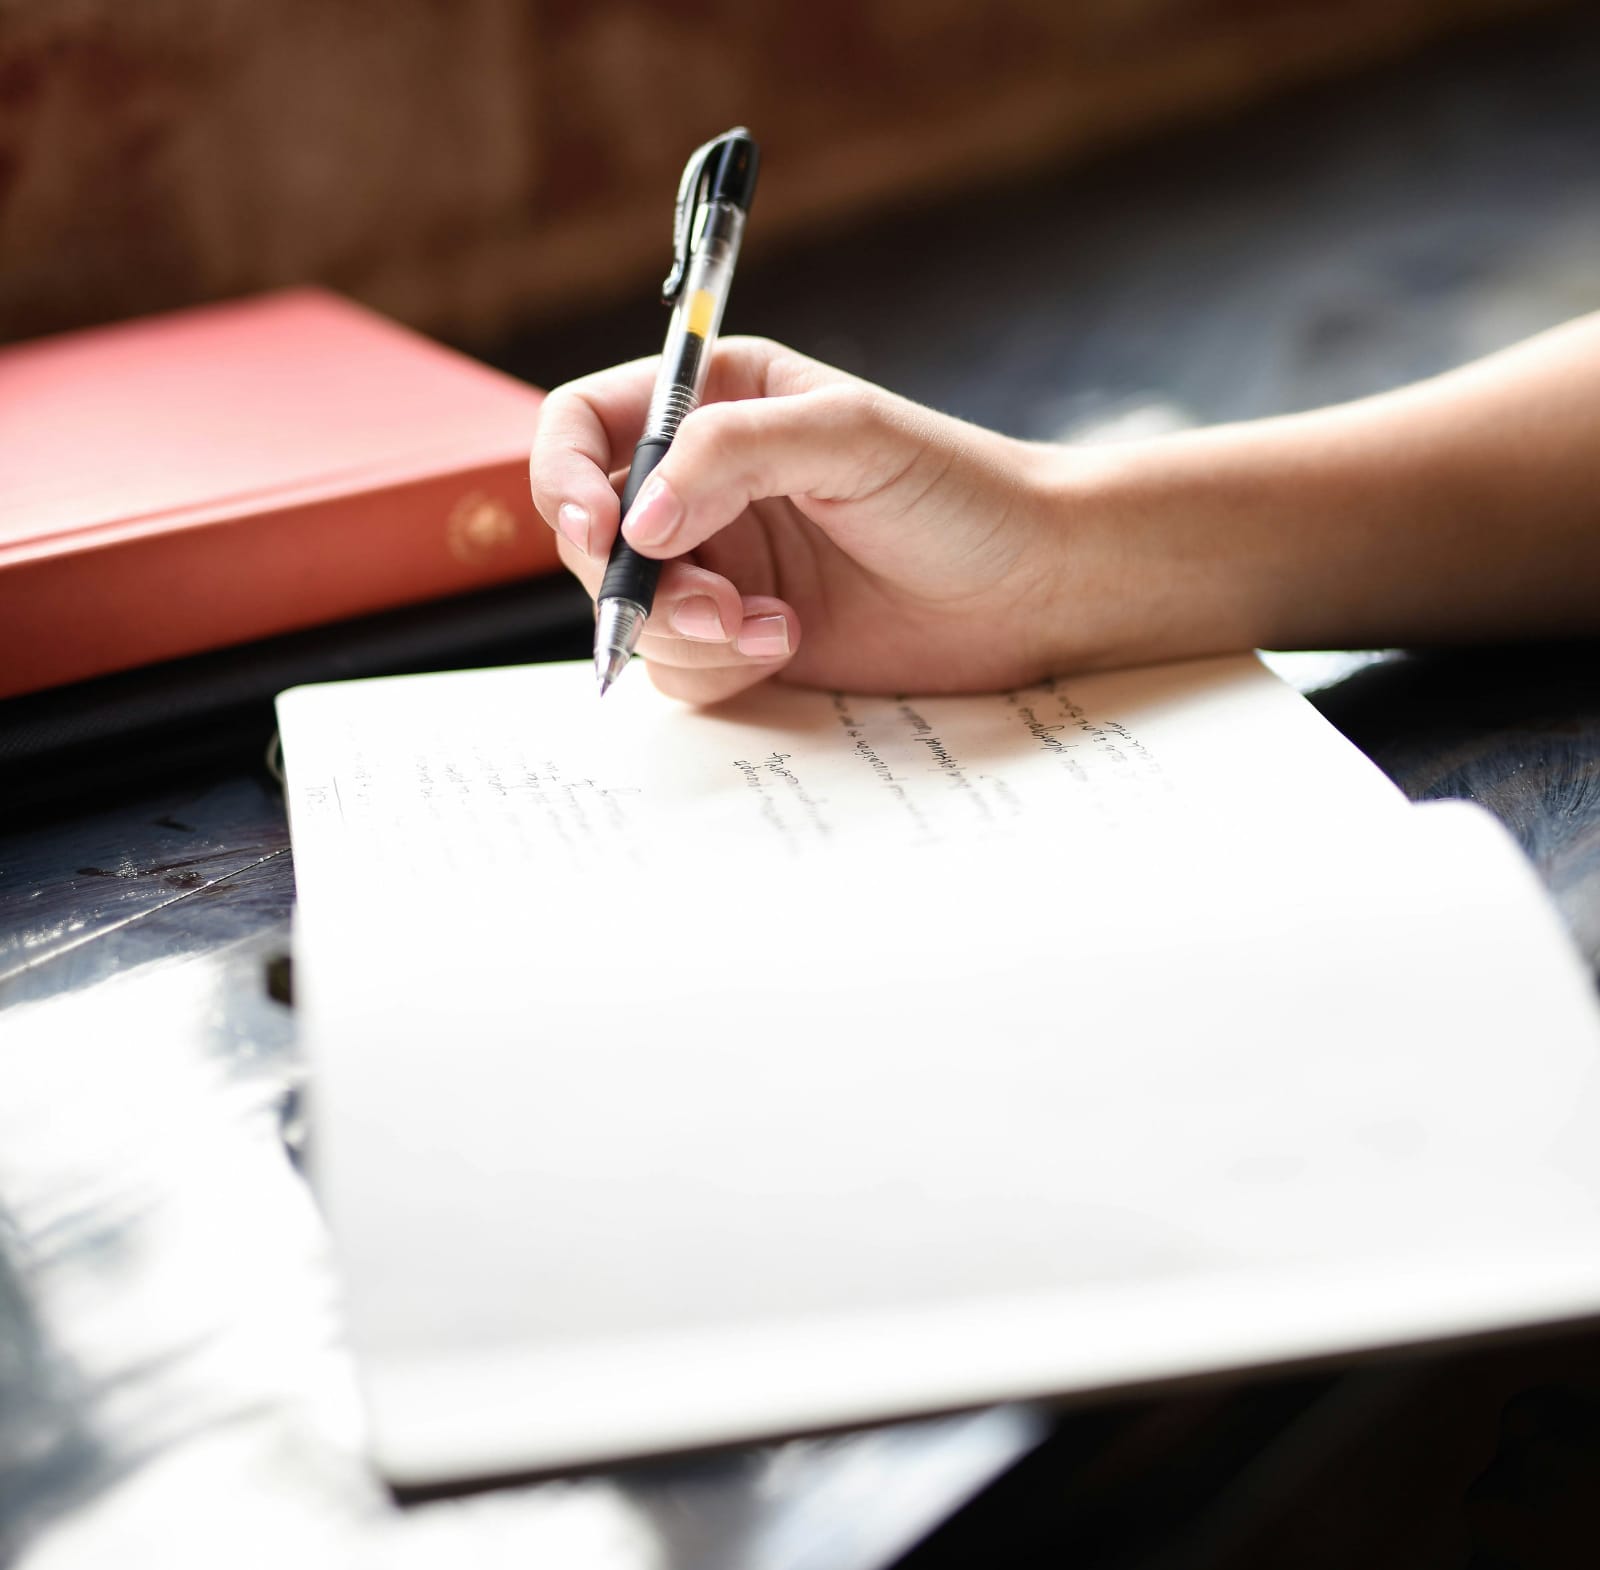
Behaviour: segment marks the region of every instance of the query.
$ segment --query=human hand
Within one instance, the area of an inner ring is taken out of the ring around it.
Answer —
[[[696,702],[717,702],[768,676],[810,685],[877,692],[998,690],[1057,673],[1253,649],[1377,647],[1509,637],[1594,636],[1600,599],[1600,530],[1594,527],[1600,352],[1600,313],[1437,379],[1335,408],[1102,446],[1055,447],[1018,442],[926,410],[766,340],[730,339],[717,348],[704,406],[688,417],[623,531],[644,554],[668,559],[640,648],[662,690]],[[642,361],[570,383],[546,400],[532,455],[533,498],[546,521],[563,530],[562,557],[594,595],[618,524],[618,491],[650,399],[654,365]]]
[[[771,675],[799,684],[865,691],[978,691],[1022,684],[1059,667],[1062,587],[1055,569],[1064,532],[1057,489],[1060,454],[934,413],[769,341],[735,337],[718,345],[703,405],[689,416],[633,507],[623,534],[642,554],[667,560],[639,647],[658,688],[692,702],[715,703]],[[619,524],[618,492],[652,394],[654,362],[640,361],[581,379],[553,392],[543,406],[531,459],[532,496],[544,520],[559,531],[561,558],[594,596]]]

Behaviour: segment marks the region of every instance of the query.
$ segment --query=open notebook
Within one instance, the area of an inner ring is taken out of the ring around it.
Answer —
[[[1063,681],[991,698],[857,698],[770,688],[706,713],[669,703],[636,671],[599,703],[586,666],[549,666],[296,688],[279,699],[297,874],[296,992],[314,1075],[312,1161],[336,1242],[379,1466],[401,1485],[481,1478],[1019,1397],[1100,1389],[1572,1317],[1600,1310],[1600,1036],[1590,982],[1517,850],[1487,816],[1460,804],[1412,809],[1372,766],[1253,658]]]

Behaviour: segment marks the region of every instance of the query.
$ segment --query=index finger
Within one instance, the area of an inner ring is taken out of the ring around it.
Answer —
[[[638,360],[573,381],[551,392],[541,409],[530,458],[530,480],[534,503],[542,518],[590,556],[608,552],[617,532],[620,506],[610,476],[627,468],[636,442],[644,427],[659,359]],[[702,402],[746,399],[800,390],[828,371],[790,350],[761,338],[733,337],[716,345]]]
[[[623,467],[644,424],[655,374],[655,359],[644,359],[581,378],[551,391],[540,410],[530,457],[530,482],[534,504],[545,521],[590,555],[606,547],[615,534],[620,506],[609,477],[612,471]]]

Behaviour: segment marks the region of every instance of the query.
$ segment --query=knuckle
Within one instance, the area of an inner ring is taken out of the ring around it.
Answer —
[[[739,335],[725,340],[732,352],[744,359],[753,374],[755,382],[765,396],[785,396],[807,391],[843,374],[772,338],[758,335]]]
[[[808,395],[814,415],[822,425],[833,427],[853,426],[865,420],[875,421],[881,419],[881,410],[873,390],[861,384],[836,383],[818,388]]]
[[[747,484],[753,460],[752,447],[755,426],[748,411],[739,403],[707,405],[686,420],[675,443],[672,482],[688,502],[705,499]]]
[[[772,368],[799,358],[793,350],[771,338],[763,335],[739,334],[723,340],[733,352],[746,357],[752,363]]]
[[[746,423],[738,403],[708,404],[695,411],[684,423],[680,437],[697,463],[723,466],[739,444],[741,429]]]
[[[535,444],[553,439],[570,426],[572,416],[582,406],[576,383],[568,383],[549,392],[537,412],[535,431]]]

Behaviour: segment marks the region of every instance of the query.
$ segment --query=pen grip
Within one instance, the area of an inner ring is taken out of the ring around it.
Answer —
[[[618,533],[609,557],[598,597],[602,599],[616,598],[630,601],[650,612],[662,562],[638,554]],[[636,447],[621,499],[621,518],[626,519],[643,484],[670,448],[670,440],[663,438],[644,438]]]

